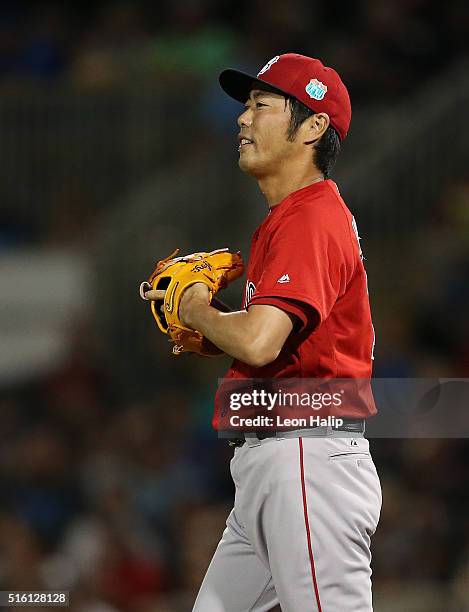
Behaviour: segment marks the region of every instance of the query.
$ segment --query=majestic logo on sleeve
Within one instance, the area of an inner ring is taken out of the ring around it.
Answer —
[[[313,99],[320,101],[324,98],[326,93],[328,89],[326,85],[325,85],[317,79],[311,79],[307,86],[305,88],[306,93]]]
[[[266,63],[264,67],[261,69],[257,75],[258,77],[263,74],[268,70],[270,69],[273,64],[277,62],[280,58],[281,57],[277,55]]]
[[[248,280],[246,284],[245,295],[245,300],[244,307],[247,308],[256,290],[256,288],[253,282]]]
[[[286,274],[284,274],[278,279],[277,283],[282,283],[280,284],[288,283],[290,282],[290,278],[287,272]]]

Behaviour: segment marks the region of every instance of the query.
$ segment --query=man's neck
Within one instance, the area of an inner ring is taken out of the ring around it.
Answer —
[[[289,195],[292,193],[309,185],[324,180],[324,176],[319,171],[311,175],[292,180],[286,181],[282,178],[278,177],[264,177],[258,180],[259,187],[267,201],[269,208],[271,208],[279,203]]]

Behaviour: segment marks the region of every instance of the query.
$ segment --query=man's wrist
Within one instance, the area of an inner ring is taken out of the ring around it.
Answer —
[[[210,308],[210,305],[204,300],[196,297],[194,298],[190,298],[183,304],[179,314],[181,320],[185,326],[194,329],[200,329],[200,317],[203,311]]]

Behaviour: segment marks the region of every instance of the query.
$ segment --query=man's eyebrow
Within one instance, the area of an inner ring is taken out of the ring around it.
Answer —
[[[276,95],[276,92],[270,91],[266,89],[251,89],[249,93],[249,97],[247,99],[245,104],[246,104],[250,101],[254,101],[261,97],[272,95]],[[281,97],[281,94],[277,94],[280,95]]]
[[[267,90],[261,90],[257,89],[255,90],[251,90],[250,93],[250,98],[254,99],[267,95],[274,93]]]
[[[260,97],[267,96],[271,96],[286,97],[279,91],[273,91],[266,88],[267,89],[251,89],[250,92],[249,99],[253,99],[254,100]]]

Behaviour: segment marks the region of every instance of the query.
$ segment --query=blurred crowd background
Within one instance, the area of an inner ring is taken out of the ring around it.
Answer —
[[[173,358],[138,295],[138,284],[151,272],[154,262],[179,246],[184,253],[227,246],[247,252],[251,234],[267,212],[255,183],[237,169],[236,117],[240,107],[218,90],[217,73],[228,65],[257,72],[273,55],[293,51],[317,57],[338,69],[350,91],[355,115],[334,177],[358,222],[366,263],[376,332],[375,375],[383,377],[469,377],[469,10],[466,0],[351,0],[333,3],[322,0],[185,0],[156,2],[0,3],[0,556],[0,589],[69,589],[76,612],[187,612],[190,608],[233,501],[233,486],[229,476],[230,448],[210,428],[213,392],[228,363],[227,359]],[[469,445],[466,439],[379,439],[370,441],[383,486],[384,508],[373,548],[376,612],[461,612],[469,610]],[[226,300],[235,308],[241,303],[242,282],[227,291]]]

